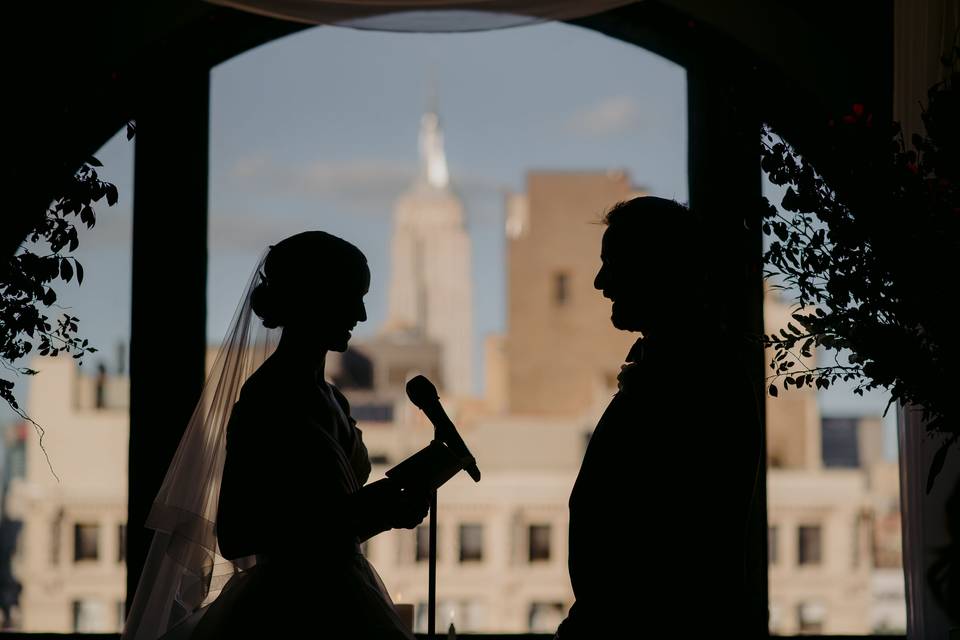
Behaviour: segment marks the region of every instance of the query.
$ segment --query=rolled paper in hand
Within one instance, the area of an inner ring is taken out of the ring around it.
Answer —
[[[403,624],[404,628],[412,632],[414,625],[414,604],[394,604],[394,607]]]

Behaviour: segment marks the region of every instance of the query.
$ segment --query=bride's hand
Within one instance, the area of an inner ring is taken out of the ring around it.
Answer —
[[[393,515],[391,524],[392,528],[401,528],[412,529],[418,526],[424,519],[428,513],[430,504],[430,492],[408,488],[401,488],[398,498],[394,504]]]
[[[414,528],[423,520],[429,510],[430,492],[403,487],[393,479],[385,478],[364,486],[354,497],[352,506],[355,529],[362,541],[380,532],[394,528]]]

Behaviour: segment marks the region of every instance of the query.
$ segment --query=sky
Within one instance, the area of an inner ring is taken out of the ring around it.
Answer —
[[[420,118],[428,104],[436,103],[442,122],[452,183],[464,202],[473,252],[476,381],[482,381],[481,343],[485,335],[505,330],[503,199],[508,191],[522,192],[528,170],[626,170],[636,186],[663,197],[686,201],[686,83],[683,69],[654,54],[588,30],[564,24],[544,24],[496,31],[462,34],[394,34],[320,26],[269,43],[220,64],[211,72],[208,318],[207,335],[211,344],[220,341],[260,252],[269,244],[305,229],[323,229],[356,243],[369,258],[373,279],[367,301],[369,321],[356,332],[359,337],[374,333],[385,318],[392,205],[417,172],[417,134]],[[130,250],[134,145],[120,132],[96,154],[104,166],[100,175],[118,186],[121,200],[113,207],[99,206],[97,227],[82,233],[78,256],[87,273],[83,286],[61,285],[60,298],[81,319],[79,332],[102,350],[87,362],[103,360],[113,368],[117,344],[129,342]],[[824,397],[824,408],[842,414],[882,411],[883,399],[851,400],[848,393]]]
[[[686,142],[685,75],[681,68],[651,53],[578,27],[548,24],[497,31],[465,34],[385,34],[334,27],[315,28],[269,43],[219,65],[211,73],[210,168],[210,235],[208,339],[219,342],[260,252],[269,244],[306,228],[320,228],[351,240],[367,254],[374,276],[367,302],[370,320],[355,333],[359,336],[374,333],[385,315],[392,211],[394,200],[412,181],[418,167],[417,136],[421,114],[434,101],[441,116],[453,186],[464,201],[473,248],[475,326],[478,351],[484,335],[505,330],[503,203],[507,191],[522,191],[527,170],[627,170],[636,184],[656,194],[686,200]],[[105,351],[104,358],[112,364],[115,345],[129,336],[129,257],[134,145],[121,132],[96,154],[104,165],[100,176],[117,184],[122,198],[114,208],[100,207],[97,227],[81,234],[80,258],[87,276],[81,289],[65,285],[60,298],[80,316],[82,332]]]

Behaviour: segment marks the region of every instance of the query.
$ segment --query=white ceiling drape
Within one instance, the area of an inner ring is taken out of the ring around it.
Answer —
[[[637,0],[477,0],[457,2],[436,0],[207,0],[212,3],[271,17],[312,24],[325,24],[372,30],[408,32],[458,32],[497,29],[546,21],[577,18],[633,3]]]

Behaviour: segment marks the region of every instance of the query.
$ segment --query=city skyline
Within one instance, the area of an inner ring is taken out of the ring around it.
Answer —
[[[214,68],[211,74],[210,241],[207,341],[218,343],[258,255],[270,243],[307,228],[322,228],[354,241],[369,257],[374,278],[367,299],[369,321],[358,327],[357,337],[371,336],[386,318],[392,204],[417,173],[417,127],[435,86],[437,107],[444,124],[451,183],[463,201],[473,248],[475,389],[482,390],[484,336],[505,330],[504,234],[503,223],[505,193],[520,191],[529,169],[623,171],[649,194],[686,201],[686,85],[684,70],[659,56],[587,30],[561,23],[473,34],[382,34],[332,27],[312,28],[247,52]],[[130,265],[134,145],[120,132],[98,152],[102,177],[117,184],[121,197],[115,208],[99,207],[97,228],[82,231],[78,257],[87,271],[84,286],[60,285],[59,302],[80,317],[80,332],[101,350],[87,361],[91,370],[99,361],[114,365],[116,344],[129,342]],[[864,401],[839,391],[823,398],[826,412],[857,413],[886,404],[880,393]],[[17,391],[25,398],[29,380],[22,378]],[[596,218],[585,211],[584,224]],[[334,58],[336,65],[315,64]]]
[[[483,335],[504,329],[503,202],[506,190],[521,190],[527,169],[596,170],[625,169],[651,193],[686,200],[686,103],[684,70],[659,56],[581,28],[557,23],[474,34],[384,34],[321,26],[277,40],[218,65],[211,73],[210,246],[208,273],[208,341],[217,343],[228,323],[243,286],[262,250],[270,243],[307,228],[322,228],[355,242],[369,257],[374,278],[367,299],[369,319],[355,335],[370,336],[385,318],[392,205],[417,172],[417,131],[434,85],[437,107],[443,120],[451,185],[463,200],[474,249],[474,380],[482,380],[480,351]],[[117,184],[121,199],[115,207],[100,206],[96,228],[81,232],[78,256],[87,272],[83,287],[60,286],[60,302],[80,316],[80,332],[102,350],[88,361],[114,363],[114,345],[129,338],[129,271],[134,146],[121,131],[97,153],[102,177]],[[622,77],[626,69],[636,76],[632,83]]]

